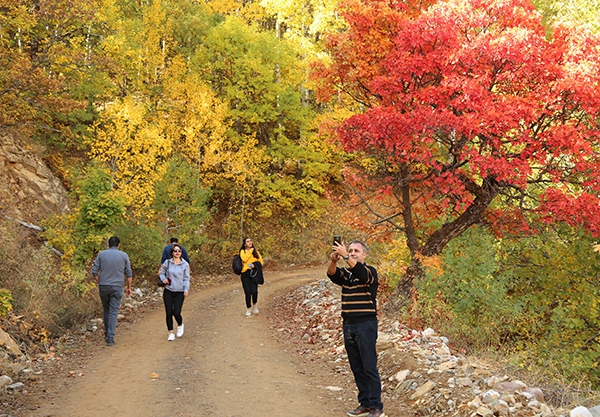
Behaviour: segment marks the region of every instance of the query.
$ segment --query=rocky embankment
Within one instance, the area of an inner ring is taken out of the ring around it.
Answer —
[[[68,211],[68,198],[67,193],[60,179],[56,177],[43,161],[35,154],[25,140],[19,140],[15,135],[4,129],[0,129],[0,178],[0,213],[9,218],[27,224],[35,224],[51,213],[59,214]]]
[[[382,379],[384,403],[399,405],[395,409],[409,410],[412,416],[457,416],[484,417],[499,416],[522,417],[600,417],[600,399],[598,395],[580,400],[581,405],[574,401],[572,394],[530,385],[525,381],[510,377],[501,372],[501,368],[457,354],[449,348],[450,340],[430,329],[418,331],[407,328],[397,321],[391,321],[384,318],[380,322],[378,346],[380,372]],[[347,364],[343,343],[340,314],[341,305],[339,289],[326,279],[299,288],[292,293],[281,297],[275,302],[279,307],[288,309],[286,316],[298,324],[294,331],[287,325],[288,338],[295,339],[306,348],[342,372],[347,372]],[[559,405],[551,405],[554,400]]]

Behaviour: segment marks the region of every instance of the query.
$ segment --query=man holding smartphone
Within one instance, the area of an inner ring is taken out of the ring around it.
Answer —
[[[335,236],[330,257],[330,261],[327,271],[328,278],[334,283],[342,287],[342,310],[344,341],[349,362],[359,392],[358,395],[359,407],[346,413],[350,416],[371,417],[385,417],[381,400],[381,381],[377,366],[377,358],[376,343],[378,335],[377,305],[376,298],[378,286],[378,278],[376,269],[366,264],[367,247],[362,241],[354,241],[349,244],[347,250],[340,238]],[[341,269],[336,265],[341,258],[346,262],[347,267]]]

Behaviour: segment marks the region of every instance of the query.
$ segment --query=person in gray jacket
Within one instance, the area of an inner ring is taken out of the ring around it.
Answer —
[[[184,329],[183,318],[181,314],[183,303],[188,294],[190,287],[190,270],[188,262],[182,258],[183,249],[181,245],[174,243],[170,250],[170,258],[163,263],[160,273],[160,278],[165,285],[163,292],[163,297],[165,308],[167,329],[169,333],[167,341],[173,341],[176,337],[182,337],[184,333]],[[175,318],[177,325],[177,331],[175,335],[174,328],[173,318]]]
[[[99,293],[103,308],[104,335],[107,346],[115,345],[114,337],[125,281],[124,277],[127,277],[127,296],[131,296],[132,284],[132,271],[129,256],[124,252],[119,250],[120,240],[118,237],[114,236],[108,240],[109,249],[101,251],[96,258],[92,267],[92,273],[99,287]]]

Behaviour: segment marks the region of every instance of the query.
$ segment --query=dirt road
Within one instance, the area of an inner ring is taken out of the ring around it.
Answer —
[[[191,293],[186,300],[183,309],[185,332],[184,337],[168,343],[163,310],[158,308],[133,325],[117,327],[116,346],[111,347],[99,346],[93,357],[72,372],[79,376],[66,385],[60,384],[47,388],[48,400],[26,414],[31,417],[68,416],[101,417],[116,416],[172,417],[180,416],[251,417],[268,415],[275,416],[292,415],[300,417],[343,416],[349,405],[339,401],[339,396],[355,397],[343,378],[316,364],[305,363],[295,352],[287,351],[269,328],[266,317],[269,313],[268,301],[276,292],[306,283],[323,276],[323,268],[287,273],[268,272],[265,283],[259,290],[259,316],[245,317],[244,297],[239,281]],[[327,386],[344,387],[343,394],[329,390]]]

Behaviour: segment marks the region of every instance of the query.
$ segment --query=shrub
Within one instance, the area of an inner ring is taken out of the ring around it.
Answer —
[[[15,314],[20,315],[40,328],[45,328],[55,334],[60,334],[65,330],[81,324],[99,311],[99,301],[92,302],[93,294],[89,291],[95,286],[88,280],[86,272],[82,269],[73,269],[61,272],[60,263],[56,256],[39,242],[33,234],[23,233],[21,227],[6,221],[0,221],[0,232],[5,238],[5,243],[0,248],[0,286],[6,293],[0,291],[0,310],[8,299],[1,294],[10,294],[12,298],[11,304]]]
[[[425,322],[447,335],[463,347],[478,348],[500,345],[506,333],[510,333],[517,317],[521,314],[520,306],[511,302],[511,297],[508,292],[509,284],[509,277],[501,272],[497,254],[497,245],[493,235],[483,227],[473,227],[457,238],[450,242],[443,252],[438,265],[430,261],[424,260],[426,275],[424,279],[417,283],[419,310]]]
[[[11,293],[9,290],[2,288],[0,288],[0,316],[2,317],[6,317],[13,307],[12,308],[12,304],[13,298]]]

